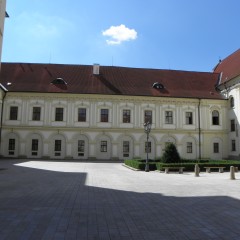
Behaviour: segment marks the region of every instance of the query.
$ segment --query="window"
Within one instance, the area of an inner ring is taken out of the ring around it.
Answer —
[[[101,141],[100,150],[102,152],[107,152],[107,141]]]
[[[55,156],[60,156],[61,154],[61,140],[55,140],[55,145],[54,149],[55,153]]]
[[[144,113],[144,122],[146,123],[150,122],[148,123],[152,123],[152,111],[150,110],[145,110]]]
[[[234,104],[235,106],[234,102],[234,98],[232,97],[230,97],[230,107],[233,108],[234,108]]]
[[[214,144],[213,142],[213,152],[215,153],[219,153],[219,143],[215,142]]]
[[[187,142],[187,153],[192,153],[192,142]]]
[[[9,146],[8,144],[9,155],[14,155],[15,147],[15,139],[9,139]]]
[[[38,151],[38,139],[32,139],[32,151]]]
[[[103,122],[108,122],[109,112],[109,110],[107,109],[101,109],[101,116],[99,117],[101,117],[100,121]]]
[[[145,153],[151,153],[151,142],[145,142]]]
[[[10,109],[10,120],[17,120],[18,116],[18,107],[16,106],[11,106]]]
[[[193,116],[192,112],[186,112],[186,124],[190,125],[193,124]]]
[[[63,113],[64,109],[62,108],[56,108],[55,115],[55,121],[63,121]]]
[[[84,156],[85,145],[85,141],[83,140],[78,140],[78,156]]]
[[[78,121],[81,122],[86,122],[86,108],[79,108],[78,111]]]
[[[233,119],[231,120],[230,121],[230,128],[231,132],[234,132],[235,130],[235,120]]]
[[[231,149],[232,151],[236,151],[236,142],[237,141],[233,140],[231,142]]]
[[[33,107],[32,120],[35,121],[39,121],[40,120],[41,112],[41,108],[39,107]]]
[[[123,157],[129,157],[129,153],[130,145],[129,141],[123,141]]]
[[[38,147],[38,139],[32,139],[32,156],[36,156],[37,155]]]
[[[123,110],[123,123],[130,123],[131,119],[130,113],[131,114],[130,110]]]
[[[165,123],[168,124],[173,124],[173,112],[171,111],[166,111],[165,114]]]
[[[215,125],[219,125],[219,112],[216,110],[215,109],[212,113],[212,124]]]
[[[123,141],[123,155],[124,157],[128,157],[129,155],[129,141]]]

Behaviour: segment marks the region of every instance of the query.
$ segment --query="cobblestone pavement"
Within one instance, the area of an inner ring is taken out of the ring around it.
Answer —
[[[236,173],[236,180],[230,180],[230,173],[201,173],[199,178],[192,173],[179,174],[175,173],[166,174],[157,172],[145,172],[133,171],[125,167],[120,163],[99,163],[21,160],[0,160],[0,240],[103,240],[204,240],[208,239],[223,240],[240,240],[240,173]]]

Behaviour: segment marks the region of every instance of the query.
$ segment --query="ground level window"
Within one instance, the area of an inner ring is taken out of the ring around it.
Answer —
[[[61,140],[55,140],[55,145],[54,149],[55,153],[55,156],[60,156],[61,154]]]
[[[145,153],[151,153],[151,142],[145,142]]]
[[[32,139],[32,156],[36,156],[38,153],[38,143],[39,143],[38,139]]]
[[[192,142],[187,142],[187,153],[192,153]]]
[[[107,152],[107,141],[101,141],[100,150],[102,152]]]
[[[219,153],[219,143],[213,143],[213,152],[215,153]]]
[[[85,145],[85,141],[83,140],[78,140],[78,156],[84,156]]]
[[[14,155],[15,151],[15,139],[9,139],[9,143],[8,148],[9,152],[7,153],[10,155]]]
[[[130,145],[129,141],[123,141],[123,157],[129,157],[129,153]]]
[[[232,151],[236,151],[236,141],[234,140],[232,140],[231,145],[231,149]]]

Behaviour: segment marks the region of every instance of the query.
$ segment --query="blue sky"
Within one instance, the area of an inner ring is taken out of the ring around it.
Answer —
[[[144,68],[152,68],[194,71],[211,71],[219,61],[238,49],[240,45],[239,11],[240,5],[240,0],[110,0],[93,0],[89,1],[77,0],[23,0],[19,1],[13,0],[7,0],[7,11],[10,16],[5,22],[2,62],[54,63],[90,65],[96,63],[102,65]]]

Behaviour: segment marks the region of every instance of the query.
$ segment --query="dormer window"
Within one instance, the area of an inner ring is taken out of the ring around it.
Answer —
[[[67,85],[67,83],[62,79],[64,78],[58,78],[54,79],[51,83],[52,84],[62,84]]]
[[[155,82],[152,86],[153,88],[158,89],[164,89],[164,87],[161,83]]]

